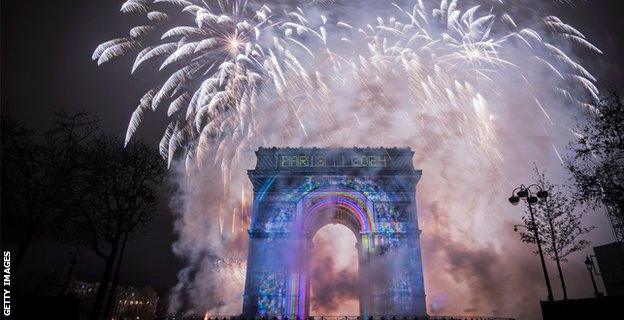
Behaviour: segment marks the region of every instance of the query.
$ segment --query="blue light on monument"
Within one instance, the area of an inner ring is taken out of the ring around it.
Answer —
[[[413,153],[410,149],[388,148],[262,148],[257,151],[257,167],[247,172],[254,186],[254,196],[248,261],[243,310],[243,315],[303,317],[309,315],[309,283],[310,251],[313,236],[319,228],[328,223],[341,223],[353,231],[357,239],[359,262],[360,314],[364,316],[375,315],[400,315],[421,316],[426,314],[425,297],[415,196],[416,186],[421,174],[412,164]]]

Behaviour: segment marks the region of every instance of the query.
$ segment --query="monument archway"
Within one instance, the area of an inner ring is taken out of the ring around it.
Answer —
[[[251,223],[249,232],[250,240],[243,310],[244,315],[300,317],[308,316],[310,309],[310,251],[313,237],[317,230],[328,223],[342,223],[356,234],[358,254],[360,316],[393,315],[426,315],[425,298],[415,197],[416,188],[421,172],[412,167],[412,150],[395,148],[333,148],[261,148],[256,152],[257,160],[256,168],[248,172],[254,187],[254,199]]]
[[[360,299],[359,290],[359,266],[357,234],[343,223],[326,223],[312,235],[312,246],[310,251],[309,276],[309,316],[318,317],[330,315],[352,316],[358,316],[360,312],[359,303]]]

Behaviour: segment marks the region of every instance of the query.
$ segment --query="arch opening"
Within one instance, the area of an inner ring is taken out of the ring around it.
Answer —
[[[372,212],[372,204],[363,194],[351,189],[324,189],[322,190],[316,190],[306,195],[302,201],[303,218],[301,219],[299,227],[310,234],[312,234],[326,223],[341,223],[353,231],[357,237],[359,233],[375,231],[376,227],[374,223]]]
[[[363,270],[360,265],[362,258],[361,241],[364,234],[370,233],[373,229],[371,203],[363,194],[351,189],[338,189],[331,188],[312,191],[300,201],[301,218],[299,222],[299,230],[307,234],[306,249],[302,252],[304,264],[304,286],[300,292],[304,305],[301,311],[306,315],[362,315],[362,302],[366,308],[368,301],[362,301],[363,297],[368,296],[368,287],[363,287],[363,280],[367,279],[367,271]],[[342,265],[335,260],[341,260],[346,257],[352,258]],[[314,239],[319,239],[320,244],[315,244]]]
[[[309,295],[310,299],[309,304],[310,316],[341,315],[359,315],[360,311],[358,251],[356,235],[350,227],[342,221],[327,223],[318,228],[313,235],[310,253],[309,274]]]
[[[306,223],[306,230],[311,236],[315,236],[318,230],[329,224],[339,224],[350,230],[357,239],[362,227],[355,214],[350,209],[339,204],[334,204],[332,205],[324,206],[317,209],[309,215],[308,220]]]

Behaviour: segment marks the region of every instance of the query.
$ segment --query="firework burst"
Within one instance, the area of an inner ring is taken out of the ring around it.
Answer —
[[[510,14],[495,15],[477,5],[460,7],[459,0],[444,0],[429,11],[423,1],[414,1],[411,7],[394,6],[398,17],[377,17],[376,23],[354,28],[349,21],[336,22],[335,34],[328,34],[328,19],[322,14],[315,30],[302,10],[274,12],[269,6],[231,0],[203,1],[165,0],[130,0],[122,5],[121,12],[145,15],[147,22],[131,29],[128,36],[104,42],[95,51],[92,58],[101,64],[122,55],[138,52],[132,68],[132,74],[149,61],[161,58],[158,70],[168,76],[165,81],[147,92],[132,115],[126,135],[127,144],[147,113],[168,103],[167,114],[171,119],[160,143],[160,152],[170,163],[180,148],[184,150],[189,168],[193,159],[201,160],[208,156],[214,157],[215,163],[236,156],[258,131],[259,105],[270,105],[291,114],[285,122],[285,136],[309,135],[301,109],[304,104],[316,113],[324,131],[335,127],[336,117],[330,106],[328,80],[343,84],[355,81],[365,87],[381,91],[399,78],[409,83],[414,108],[406,112],[417,115],[416,122],[423,125],[423,118],[432,117],[441,132],[447,133],[456,128],[476,146],[486,151],[490,159],[498,158],[495,133],[490,124],[491,113],[487,113],[488,97],[501,95],[496,83],[509,82],[509,70],[519,75],[524,87],[534,96],[535,103],[550,121],[550,116],[519,66],[518,49],[552,74],[584,87],[591,96],[596,97],[595,78],[581,65],[533,28],[519,26]],[[553,35],[600,53],[579,31],[554,16],[547,16],[542,22]],[[577,99],[570,88],[557,85],[551,89],[569,101]],[[347,44],[353,51],[338,56],[329,47],[334,39],[337,53]],[[591,103],[576,100],[579,104],[591,108]],[[310,48],[312,38],[319,43]],[[331,68],[318,68],[329,62]],[[370,96],[378,96],[380,92],[369,92]],[[191,22],[181,26],[177,21]],[[313,54],[320,47],[322,54]]]
[[[209,150],[224,150],[224,143],[238,144],[254,130],[254,112],[266,86],[272,87],[276,96],[282,96],[288,82],[309,83],[311,79],[300,60],[301,52],[312,56],[312,52],[296,37],[305,37],[309,33],[320,38],[324,36],[308,28],[302,10],[275,14],[268,5],[254,5],[236,0],[196,1],[174,0],[129,0],[121,6],[121,13],[145,15],[146,23],[129,29],[129,37],[117,38],[103,43],[97,47],[92,57],[99,65],[120,56],[137,53],[132,69],[133,74],[150,61],[162,59],[157,66],[159,72],[169,75],[164,82],[146,92],[131,117],[126,136],[126,144],[130,140],[148,111],[155,111],[163,105],[168,105],[167,114],[171,119],[160,144],[161,155],[171,162],[180,147],[184,147],[188,161],[197,155],[199,160]],[[190,24],[179,26],[178,21]]]
[[[548,77],[560,78],[565,81],[554,81],[547,93],[592,110],[593,106],[573,93],[580,85],[593,99],[597,97],[598,91],[594,84],[596,79],[584,67],[547,39],[551,37],[563,39],[599,54],[603,53],[587,40],[583,34],[553,15],[542,19],[546,34],[533,28],[520,26],[510,14],[495,15],[478,4],[461,9],[459,0],[443,1],[431,10],[427,10],[424,1],[413,1],[413,5],[406,8],[394,5],[398,17],[378,17],[376,23],[357,28],[344,21],[336,23],[338,28],[350,32],[353,37],[341,37],[353,49],[349,76],[372,97],[388,92],[397,92],[392,88],[399,83],[407,83],[411,101],[408,112],[414,115],[414,124],[429,132],[436,131],[443,135],[460,135],[468,140],[471,145],[483,151],[487,159],[496,162],[501,159],[497,147],[497,137],[491,121],[494,116],[493,104],[500,103],[500,97],[507,98],[503,92],[504,88],[514,81],[519,83],[515,89],[522,90],[532,97],[535,105],[552,125],[551,117],[540,96],[531,86],[532,80],[529,72],[524,72],[526,62],[533,67],[542,67]],[[396,105],[381,102],[388,108],[376,108],[380,112],[395,112]]]

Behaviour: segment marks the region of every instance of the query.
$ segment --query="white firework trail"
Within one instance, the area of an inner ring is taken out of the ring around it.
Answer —
[[[350,46],[366,44],[365,50],[353,48],[352,76],[366,87],[372,87],[376,90],[387,91],[384,87],[396,85],[396,78],[407,79],[412,100],[413,112],[420,113],[422,119],[432,117],[435,121],[417,121],[416,125],[427,126],[430,131],[432,126],[438,126],[445,135],[457,130],[476,147],[485,151],[488,160],[499,161],[496,133],[491,126],[492,115],[486,108],[494,108],[485,97],[500,98],[501,87],[510,82],[510,74],[516,74],[523,83],[517,85],[532,96],[536,106],[552,124],[551,118],[531,85],[531,80],[523,72],[523,65],[530,56],[533,64],[543,64],[545,70],[553,76],[567,80],[568,87],[562,88],[560,81],[549,89],[564,99],[572,100],[579,106],[593,108],[590,104],[569,92],[580,85],[596,100],[599,91],[594,84],[596,78],[580,64],[546,39],[550,35],[568,40],[598,54],[603,53],[587,40],[583,34],[554,16],[544,17],[543,24],[552,32],[545,36],[533,28],[519,26],[511,15],[506,13],[498,17],[477,4],[461,9],[458,0],[442,0],[439,5],[428,12],[424,1],[414,1],[413,6],[406,8],[393,4],[398,13],[397,17],[384,18],[378,17],[375,24],[356,29],[347,22],[343,21],[336,23],[338,28],[354,32],[359,39],[343,38]],[[381,112],[389,111],[380,107]],[[372,97],[379,92],[371,92]]]
[[[126,136],[126,144],[131,139],[148,111],[155,111],[164,105],[171,120],[160,143],[161,154],[170,164],[179,149],[184,148],[188,164],[192,158],[202,159],[208,150],[222,150],[228,146],[240,144],[254,130],[253,115],[266,86],[272,87],[278,96],[283,95],[288,82],[309,83],[316,74],[309,75],[300,60],[301,52],[314,55],[297,37],[303,37],[309,34],[323,39],[323,35],[309,28],[301,10],[290,12],[273,12],[269,6],[235,0],[191,1],[181,0],[128,0],[120,7],[123,13],[145,15],[145,24],[130,28],[129,37],[117,38],[103,43],[97,47],[92,57],[99,65],[120,56],[137,53],[131,72],[134,73],[153,60],[160,59],[158,71],[168,75],[167,79],[146,93],[131,117]],[[171,6],[179,8],[179,12],[167,13],[163,11]],[[190,25],[177,25],[177,20]]]

